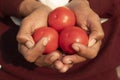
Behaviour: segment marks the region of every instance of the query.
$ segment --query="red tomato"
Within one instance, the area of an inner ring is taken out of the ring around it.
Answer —
[[[58,47],[58,36],[59,36],[56,30],[52,28],[48,27],[43,27],[38,29],[34,32],[33,37],[33,38],[36,44],[42,37],[47,37],[49,40],[45,50],[44,54],[47,54],[57,49]]]
[[[48,17],[48,22],[49,26],[55,29],[59,32],[65,28],[65,27],[69,27],[75,25],[75,15],[74,14],[69,8],[65,7],[59,7],[57,8],[50,13]]]
[[[72,48],[72,46],[71,46],[74,42],[78,42],[83,44],[86,45],[88,44],[88,36],[86,32],[82,29],[78,27],[68,27],[70,28],[66,28],[62,31],[61,31],[60,35],[60,39],[59,42],[60,46],[65,53],[66,51],[66,54],[74,54],[75,52]]]

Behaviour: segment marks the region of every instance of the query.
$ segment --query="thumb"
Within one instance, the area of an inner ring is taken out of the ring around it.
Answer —
[[[97,20],[91,20],[89,27],[90,31],[89,37],[89,41],[88,45],[89,47],[93,45],[98,41],[103,39],[104,35],[104,30],[103,32],[102,26],[99,19]]]
[[[18,32],[17,39],[18,43],[23,44],[28,48],[32,48],[34,45],[35,44],[33,39],[31,35],[27,34],[19,34]]]
[[[88,31],[88,27],[87,24],[88,26],[86,18],[82,16],[78,15],[80,16],[77,16],[77,26],[78,26],[85,30],[86,31]]]
[[[32,48],[33,47],[35,43],[32,37],[32,33],[31,35],[32,31],[28,28],[30,27],[26,28],[25,26],[24,29],[22,25],[18,33],[16,38],[18,42],[18,43],[23,44],[28,48]]]

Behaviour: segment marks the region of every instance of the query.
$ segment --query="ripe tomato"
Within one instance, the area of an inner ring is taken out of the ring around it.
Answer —
[[[55,29],[48,27],[43,27],[38,29],[34,32],[33,37],[33,38],[36,44],[42,37],[47,37],[48,39],[49,40],[45,50],[44,54],[47,54],[57,49],[58,47],[58,37],[59,37],[58,33]]]
[[[61,30],[60,37],[59,44],[63,51],[67,53],[65,54],[74,54],[75,52],[72,48],[71,44],[72,45],[75,41],[76,42],[86,45],[88,44],[88,36],[86,32],[82,29],[78,27],[67,27],[69,28],[65,28],[62,32]]]
[[[69,27],[75,25],[75,15],[74,14],[69,8],[65,7],[59,7],[55,9],[49,14],[48,18],[48,22],[49,26],[55,29],[59,32],[65,28],[65,27]]]

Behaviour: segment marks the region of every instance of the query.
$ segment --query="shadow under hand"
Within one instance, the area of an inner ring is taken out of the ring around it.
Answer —
[[[3,59],[6,64],[11,64],[15,66],[19,66],[29,69],[34,69],[36,66],[32,63],[27,62],[24,58],[18,51],[18,44],[16,40],[16,37],[18,30],[19,27],[13,27],[9,29],[9,30],[5,32],[1,38],[1,43],[2,55]]]

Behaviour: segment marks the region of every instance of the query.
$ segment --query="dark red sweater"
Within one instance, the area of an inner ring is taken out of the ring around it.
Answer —
[[[18,7],[23,0],[16,0],[18,1],[14,0],[0,0],[0,14],[3,15],[16,16],[20,15],[19,14],[19,12]]]
[[[98,56],[94,59],[83,63],[77,64],[67,72],[65,73],[60,73],[54,70],[45,67],[39,68],[41,67],[36,67],[34,64],[27,62],[19,52],[18,53],[17,46],[16,35],[18,30],[18,26],[17,26],[9,19],[9,16],[18,16],[18,7],[21,1],[22,0],[0,0],[0,13],[2,13],[2,15],[7,15],[8,17],[2,17],[1,15],[0,22],[0,63],[2,66],[2,68],[0,70],[0,80],[117,80],[117,75],[116,77],[115,70],[116,66],[120,65],[120,8],[120,0],[88,0],[90,1],[90,5],[93,10],[101,16],[99,17],[106,17],[110,19],[106,22],[102,24],[104,32],[105,32],[105,37],[102,44],[101,49],[99,52]]]

